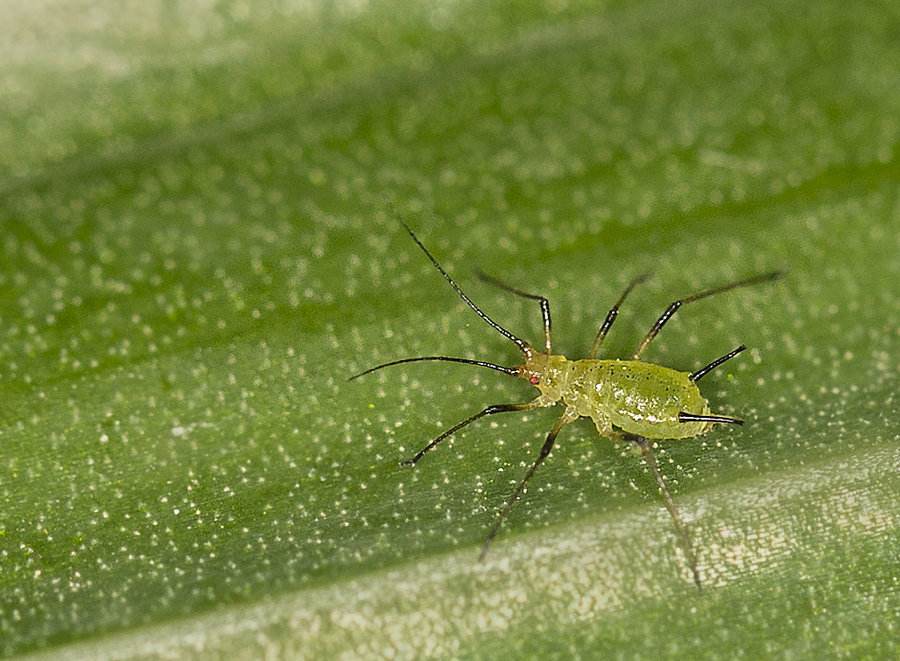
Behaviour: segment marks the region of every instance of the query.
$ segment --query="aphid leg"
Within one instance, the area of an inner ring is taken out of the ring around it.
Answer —
[[[648,279],[649,274],[642,274],[632,280],[627,286],[616,303],[609,311],[596,336],[591,349],[587,358],[594,358],[601,345],[618,315],[619,309],[627,297],[634,287]]]
[[[515,404],[506,404],[492,405],[467,418],[448,429],[435,438],[412,457],[401,462],[404,465],[414,466],[425,454],[441,442],[462,428],[479,419],[486,416],[498,413],[520,411],[526,411],[543,405],[536,400],[530,402]]]
[[[671,303],[653,325],[641,342],[632,358],[637,359],[668,321],[682,305],[706,298],[710,296],[737,288],[759,284],[775,280],[783,276],[783,272],[777,271],[755,276],[718,287],[702,291]]]
[[[708,373],[720,365],[733,358],[745,350],[747,347],[742,344],[732,351],[718,358],[690,375],[690,380],[695,382],[699,380]]]
[[[642,437],[631,435],[625,435],[626,440],[636,443],[640,449],[645,462],[650,469],[654,476],[666,508],[672,520],[681,546],[691,570],[694,581],[698,589],[702,589],[700,577],[689,531],[683,522],[665,481],[659,469],[652,447],[652,442]]]
[[[548,298],[540,295],[528,293],[513,287],[479,270],[477,274],[480,279],[488,283],[521,297],[538,301],[540,306],[543,323],[545,342],[545,351],[548,355],[552,353],[551,330],[551,318]]]
[[[550,453],[557,437],[563,427],[578,417],[567,409],[559,418],[547,436],[538,456],[517,487],[508,499],[499,513],[496,521],[483,543],[479,559],[483,560],[487,553],[492,542],[513,506],[522,494],[528,481]]]

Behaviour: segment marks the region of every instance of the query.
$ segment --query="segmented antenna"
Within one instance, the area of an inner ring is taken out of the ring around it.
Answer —
[[[459,363],[483,367],[502,372],[506,374],[514,376],[518,374],[517,369],[502,366],[485,361],[467,359],[463,358],[442,356],[424,356],[420,357],[414,357],[395,360],[375,366],[348,378],[348,382],[375,371],[390,366],[408,363],[424,361],[439,361]]]
[[[520,350],[527,355],[531,354],[532,350],[530,346],[527,342],[516,336],[496,322],[476,305],[463,291],[459,286],[443,268],[435,258],[418,238],[406,223],[401,220],[400,222],[414,241],[421,249],[434,266],[443,276],[464,302],[483,320],[502,335],[517,345]]]

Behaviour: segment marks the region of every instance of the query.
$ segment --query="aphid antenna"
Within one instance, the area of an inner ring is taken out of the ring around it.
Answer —
[[[347,378],[351,381],[380,369],[391,366],[408,363],[428,361],[440,361],[465,364],[488,368],[497,371],[513,376],[515,376],[519,373],[517,369],[498,365],[490,362],[456,357],[440,356],[423,356],[419,357],[412,357],[390,361],[373,367]]]
[[[533,353],[531,346],[524,340],[519,338],[495,321],[472,301],[455,281],[444,269],[406,223],[400,220],[401,224],[410,236],[458,295],[480,318],[502,335],[514,343],[524,355],[529,356]]]

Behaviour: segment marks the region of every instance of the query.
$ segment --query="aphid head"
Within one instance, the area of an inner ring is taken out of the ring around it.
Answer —
[[[562,378],[565,371],[563,366],[566,362],[566,357],[559,355],[554,355],[542,352],[533,351],[526,355],[526,361],[517,368],[517,376],[540,390],[542,394],[558,399],[561,395],[563,385]]]
[[[517,376],[527,381],[532,385],[537,387],[540,383],[547,368],[548,360],[551,357],[545,353],[532,350],[526,354],[524,363],[517,367]]]

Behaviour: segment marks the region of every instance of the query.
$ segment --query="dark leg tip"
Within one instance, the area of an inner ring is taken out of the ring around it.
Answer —
[[[400,465],[405,466],[415,466],[418,461],[420,457],[416,456],[411,458],[405,459],[400,462]]]

